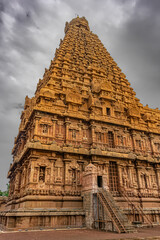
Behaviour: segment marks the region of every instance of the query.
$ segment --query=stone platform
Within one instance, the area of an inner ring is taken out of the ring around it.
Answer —
[[[80,228],[85,226],[85,212],[81,209],[37,209],[27,210],[20,209],[16,210],[4,211],[0,213],[0,217],[1,223],[0,228],[4,230],[13,230],[15,231],[21,229],[39,229],[44,228],[42,229],[48,228],[46,229],[55,228],[73,228],[77,227]]]

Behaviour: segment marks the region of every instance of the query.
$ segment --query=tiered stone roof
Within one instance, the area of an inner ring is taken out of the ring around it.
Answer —
[[[86,120],[97,120],[117,124],[144,131],[160,133],[160,111],[157,109],[150,109],[148,106],[144,107],[136,96],[125,75],[117,65],[97,36],[91,32],[87,20],[83,17],[81,18],[77,17],[69,23],[67,21],[65,28],[65,36],[63,40],[61,40],[59,48],[56,50],[54,59],[51,62],[49,69],[46,69],[42,80],[40,78],[34,97],[30,99],[26,96],[25,106],[21,118],[20,132],[24,131],[31,116],[34,111],[38,110],[50,113],[60,114],[62,116],[67,116],[74,117]],[[105,112],[107,107],[111,108],[111,116],[107,117]]]

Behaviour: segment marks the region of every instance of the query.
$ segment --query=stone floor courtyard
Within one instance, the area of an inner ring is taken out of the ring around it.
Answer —
[[[151,240],[149,239],[156,240],[160,239],[160,226],[158,226],[153,228],[139,229],[135,233],[123,234],[119,234],[115,233],[105,232],[94,230],[81,229],[77,229],[69,230],[71,229],[65,230],[49,230],[29,231],[28,232],[26,228],[26,231],[12,232],[4,232],[0,231],[0,240],[53,240],[51,239],[58,240],[105,240],[109,239],[111,240],[116,239],[120,240],[124,239],[137,240],[145,240],[143,239]]]

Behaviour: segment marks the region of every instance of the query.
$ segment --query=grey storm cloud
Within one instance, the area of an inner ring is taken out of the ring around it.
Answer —
[[[80,1],[70,0],[0,0],[0,65],[1,69],[0,74],[0,159],[1,164],[0,173],[0,189],[5,190],[7,181],[6,177],[9,167],[9,165],[12,161],[11,152],[14,142],[14,138],[17,134],[20,121],[20,115],[23,108],[24,100],[26,95],[33,97],[38,79],[43,77],[44,69],[49,66],[51,58],[53,59],[55,50],[59,45],[60,39],[64,37],[64,30],[65,22],[69,21],[77,15],[81,16],[85,16],[89,23],[91,30],[98,35],[100,39],[127,77],[127,78],[136,92],[137,96],[144,105],[148,104],[152,108],[160,107],[160,73],[159,69],[160,63],[160,0],[83,0]]]

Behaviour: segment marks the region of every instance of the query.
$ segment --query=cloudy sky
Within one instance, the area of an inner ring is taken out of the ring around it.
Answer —
[[[137,96],[144,105],[148,104],[152,108],[160,107],[160,27],[160,0],[56,0],[0,0],[0,101],[0,189],[5,190],[7,181],[7,174],[9,166],[12,161],[11,150],[13,146],[14,138],[17,134],[20,121],[20,115],[23,108],[24,100],[26,95],[32,97],[35,91],[37,82],[43,75],[45,67],[48,68],[51,60],[54,56],[55,49],[59,46],[60,39],[64,37],[64,30],[65,22],[69,21],[77,15],[86,17],[89,22],[90,28],[93,32],[97,34],[107,49],[126,75],[132,86],[136,92]]]

